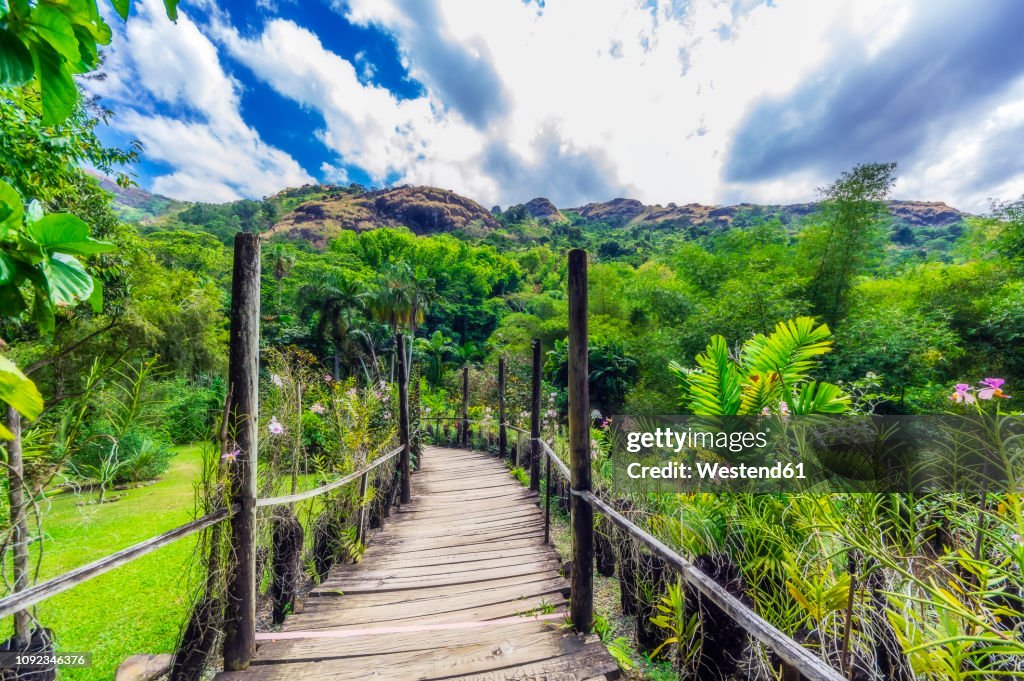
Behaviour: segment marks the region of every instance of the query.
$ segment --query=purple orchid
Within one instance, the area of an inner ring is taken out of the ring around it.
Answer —
[[[980,382],[984,387],[978,390],[977,397],[983,400],[990,400],[995,397],[1007,399],[1011,397],[1002,392],[1001,388],[1005,382],[1003,378],[986,378]]]

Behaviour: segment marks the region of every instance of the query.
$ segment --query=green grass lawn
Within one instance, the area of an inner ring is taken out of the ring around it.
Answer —
[[[196,536],[188,537],[39,604],[36,616],[56,634],[58,652],[93,652],[93,666],[89,669],[63,669],[61,679],[111,679],[122,660],[130,654],[172,652],[188,612],[189,598],[187,571],[195,546]],[[96,496],[64,494],[54,497],[43,513],[44,555],[39,577],[43,581],[192,520],[194,505],[194,487],[202,463],[200,446],[181,447],[166,475],[151,485],[111,494],[124,496],[112,503],[79,505]],[[11,619],[7,617],[3,623],[5,638],[12,630]]]

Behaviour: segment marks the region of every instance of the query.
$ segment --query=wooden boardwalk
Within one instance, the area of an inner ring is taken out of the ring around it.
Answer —
[[[258,634],[258,651],[249,671],[218,674],[219,681],[253,681],[261,679],[377,679],[389,681],[452,679],[565,681],[610,680],[619,676],[616,664],[595,636],[584,638],[562,630],[570,584],[560,575],[557,554],[543,542],[543,515],[537,504],[537,495],[523,488],[496,458],[464,450],[426,447],[423,466],[413,477],[413,501],[391,516],[384,529],[373,537],[361,563],[336,567],[326,580],[306,598],[299,612],[289,617],[280,632]]]

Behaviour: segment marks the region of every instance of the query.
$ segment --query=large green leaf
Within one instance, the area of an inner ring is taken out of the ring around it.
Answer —
[[[31,54],[22,41],[12,32],[6,29],[0,29],[0,87],[19,87],[29,82],[33,74],[33,66]]]
[[[9,283],[0,286],[0,319],[8,319],[16,317],[24,312],[27,308],[24,298],[19,287],[16,283]]]
[[[11,283],[16,277],[18,270],[17,262],[4,252],[0,250],[0,285],[5,285]]]
[[[29,19],[29,23],[35,31],[38,37],[45,41],[58,53],[70,62],[77,63],[80,59],[78,41],[71,23],[62,11],[52,4],[48,3],[40,3],[35,6]]]
[[[795,414],[803,415],[810,414],[831,414],[844,413],[849,409],[850,397],[837,386],[830,383],[812,381],[802,386],[796,391],[792,400],[792,409]]]
[[[13,187],[0,179],[0,227],[5,228],[16,229],[21,223],[23,218],[24,212],[21,198]]]
[[[61,253],[86,256],[115,250],[113,244],[99,241],[90,238],[88,225],[79,218],[73,215],[64,213],[53,213],[45,216],[32,224],[30,228],[38,243],[49,253]]]
[[[43,400],[35,384],[19,370],[17,366],[7,358],[0,356],[0,399],[12,407],[27,419],[35,419],[41,414],[43,407]]]
[[[787,390],[806,379],[809,372],[817,366],[817,358],[831,351],[831,333],[827,325],[817,325],[812,317],[801,317],[779,323],[769,336],[758,334],[744,344],[741,360],[745,374],[766,375],[775,372]]]
[[[59,125],[73,112],[78,100],[78,90],[65,61],[48,43],[37,43],[33,54],[41,93],[44,125]]]
[[[693,412],[699,415],[736,415],[740,409],[741,380],[736,367],[729,355],[727,343],[724,337],[716,335],[712,337],[704,353],[697,356],[696,360],[701,370],[688,376],[689,395]]]
[[[47,262],[46,271],[46,277],[50,298],[53,304],[71,306],[90,297],[93,291],[93,280],[79,261],[72,256],[56,252]]]
[[[110,0],[115,10],[122,20],[127,20],[130,9],[130,0]]]

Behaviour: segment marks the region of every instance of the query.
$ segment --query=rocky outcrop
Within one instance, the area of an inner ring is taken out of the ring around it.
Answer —
[[[631,221],[643,214],[649,208],[636,199],[617,198],[607,202],[587,204],[581,208],[576,209],[580,216],[589,220],[602,221],[618,224],[623,224]]]
[[[619,198],[604,203],[592,203],[572,210],[587,220],[608,222],[615,225],[658,226],[728,227],[736,223],[742,224],[762,218],[777,218],[784,223],[796,222],[817,210],[817,203],[778,205],[742,204],[726,206],[716,206],[692,203],[688,204],[646,205],[636,200]],[[889,210],[896,222],[906,224],[912,227],[946,227],[962,220],[966,215],[942,202],[889,201]]]
[[[565,221],[565,217],[551,201],[546,198],[541,197],[537,197],[524,204],[524,207],[529,216],[543,222],[553,223]]]
[[[914,226],[944,227],[962,220],[966,215],[942,202],[892,201],[888,203],[890,212],[896,219]]]
[[[273,234],[309,241],[320,248],[343,230],[364,231],[381,227],[405,226],[417,234],[431,234],[459,230],[481,234],[496,228],[498,224],[492,214],[476,202],[450,191],[431,187],[409,186],[386,190],[362,193],[336,193],[321,199],[303,202],[282,217],[269,232]]]

